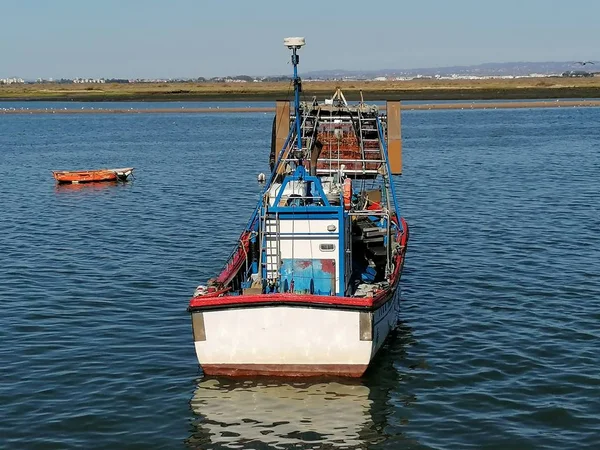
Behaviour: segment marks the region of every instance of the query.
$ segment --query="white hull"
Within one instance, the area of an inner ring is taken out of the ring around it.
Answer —
[[[326,375],[361,376],[389,333],[397,325],[399,306],[399,291],[376,311],[364,311],[308,306],[266,306],[240,307],[192,313],[196,354],[200,364],[207,375],[278,375],[293,376]]]

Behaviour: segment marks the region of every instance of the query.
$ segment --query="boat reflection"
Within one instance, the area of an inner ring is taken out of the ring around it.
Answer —
[[[189,440],[201,445],[208,442],[225,447],[252,448],[263,445],[285,448],[301,444],[310,449],[312,445],[351,448],[358,446],[362,441],[360,435],[371,419],[370,412],[369,388],[360,384],[343,384],[339,382],[323,382],[314,384],[299,382],[283,383],[263,381],[240,381],[204,379],[199,384],[191,403],[194,413],[201,417],[197,424],[198,433]]]
[[[391,438],[404,441],[402,430],[396,429],[389,435],[388,418],[398,412],[398,403],[409,406],[401,400],[407,396],[402,381],[407,378],[398,360],[406,356],[405,348],[410,331],[405,327],[395,334],[387,344],[389,348],[368,372],[366,377],[358,381],[343,379],[304,380],[262,379],[242,380],[227,378],[204,378],[199,381],[191,402],[191,409],[197,417],[193,425],[193,434],[185,441],[189,448],[342,448],[346,449],[365,448]],[[401,402],[390,401],[392,396]]]
[[[105,192],[111,189],[118,187],[123,187],[128,186],[132,183],[125,183],[117,181],[105,181],[103,182],[77,183],[59,183],[55,184],[55,192],[58,194],[65,194],[75,192],[92,192]]]

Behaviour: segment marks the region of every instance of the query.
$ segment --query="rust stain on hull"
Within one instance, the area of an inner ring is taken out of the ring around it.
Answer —
[[[352,377],[356,378],[362,376],[368,367],[367,365],[349,364],[205,364],[207,365],[200,365],[205,375],[216,376],[246,377],[257,376],[290,377],[316,377],[329,376]]]

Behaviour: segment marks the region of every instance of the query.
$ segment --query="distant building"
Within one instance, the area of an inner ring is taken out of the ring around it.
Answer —
[[[0,84],[7,84],[5,85],[14,84],[22,84],[26,82],[21,78],[18,78],[14,77],[12,78],[0,78]]]
[[[87,84],[94,83],[105,83],[105,80],[103,79],[95,79],[79,78],[75,78],[73,81],[73,83],[79,84],[83,84],[83,83]]]
[[[591,77],[595,76],[591,73],[586,71],[567,71],[563,73],[562,74],[563,77]]]

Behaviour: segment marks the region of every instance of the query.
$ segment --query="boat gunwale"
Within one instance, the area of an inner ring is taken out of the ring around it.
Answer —
[[[207,299],[198,297],[192,299],[188,308],[188,312],[193,313],[197,312],[246,308],[271,307],[289,307],[319,309],[338,309],[367,311],[379,309],[393,296],[397,286],[385,290],[373,297],[344,297],[304,294],[282,293],[248,295],[215,297]]]
[[[54,179],[60,184],[81,184],[99,182],[126,181],[129,176],[133,174],[134,167],[129,167],[125,168],[105,169],[81,170],[65,171],[53,170],[51,171]]]
[[[119,174],[117,173],[132,172],[134,169],[134,167],[128,167],[124,168],[119,168],[111,169],[105,168],[101,169],[81,170],[52,170],[51,172],[54,174],[76,174],[99,173],[105,173],[109,172]]]

